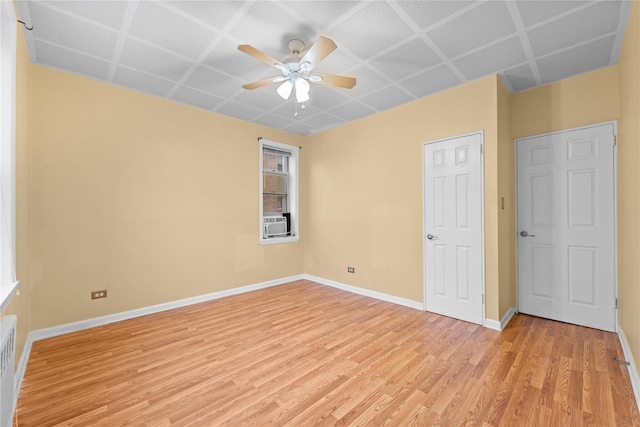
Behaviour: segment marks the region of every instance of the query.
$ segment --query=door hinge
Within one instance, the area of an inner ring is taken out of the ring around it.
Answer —
[[[481,144],[480,147],[480,153],[483,154],[483,144]]]
[[[484,306],[485,302],[485,296],[486,295],[482,294],[482,303]]]
[[[618,309],[618,299],[616,296],[614,299],[614,308],[617,309]]]
[[[617,135],[614,135],[613,141],[613,145],[616,146],[617,144]]]

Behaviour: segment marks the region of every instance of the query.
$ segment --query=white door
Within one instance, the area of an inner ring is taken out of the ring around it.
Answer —
[[[517,155],[518,291],[518,307],[520,312],[570,323],[611,331],[615,330],[615,293],[614,154],[614,125],[610,123],[580,129],[521,139],[516,142]]]
[[[424,176],[425,284],[425,310],[479,324],[483,324],[483,260],[482,221],[483,216],[482,171],[482,133],[468,135],[429,143],[424,146]]]

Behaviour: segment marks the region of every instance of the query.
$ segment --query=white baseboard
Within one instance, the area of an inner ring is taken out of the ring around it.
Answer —
[[[24,378],[32,344],[36,341],[107,324],[173,309],[212,300],[266,288],[304,279],[303,275],[296,275],[283,278],[221,291],[184,299],[114,314],[37,330],[29,332],[15,373],[15,399],[17,404],[18,395]]]
[[[358,287],[327,279],[322,278],[306,274],[304,274],[304,279],[319,283],[328,286],[347,291],[353,293],[396,304],[420,310],[424,310],[424,306],[423,303],[387,294]]]
[[[13,409],[17,408],[17,403],[22,383],[25,373],[27,364],[31,350],[32,345],[34,340],[32,335],[33,334],[29,333],[26,339],[21,356],[18,363],[15,374],[14,381],[14,402]]]
[[[146,315],[164,311],[221,298],[288,283],[297,280],[304,279],[303,275],[296,275],[283,278],[216,292],[170,302],[94,318],[43,329],[32,331],[29,335],[33,334],[33,341],[39,340],[86,329]]]
[[[634,361],[633,356],[629,347],[628,342],[623,330],[620,327],[618,333],[625,360],[629,362],[628,369],[629,374],[637,405],[640,410],[640,377],[638,371],[637,366]]]
[[[499,321],[491,319],[486,319],[485,317],[484,323],[484,327],[498,331],[501,331],[501,326]]]
[[[485,327],[499,331],[504,330],[507,325],[517,311],[516,307],[512,306],[502,318],[500,321],[489,319],[485,319],[484,324]]]

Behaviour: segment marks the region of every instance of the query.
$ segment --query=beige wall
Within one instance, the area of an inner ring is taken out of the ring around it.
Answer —
[[[305,249],[305,273],[419,302],[423,301],[422,151],[424,142],[484,130],[486,153],[485,172],[490,176],[485,184],[487,217],[485,222],[487,236],[494,236],[487,240],[487,258],[491,265],[486,271],[487,283],[488,317],[495,320],[498,315],[497,246],[496,174],[497,148],[496,113],[496,76],[491,76],[362,119],[309,138],[309,177],[306,191],[309,195],[307,243]],[[356,274],[347,274],[347,266],[355,266]]]
[[[618,68],[621,99],[621,116],[619,125],[618,154],[618,263],[619,272],[618,282],[620,326],[626,336],[637,367],[640,362],[640,201],[640,170],[638,166],[640,159],[640,3],[633,2],[619,59]]]
[[[300,242],[276,245],[259,245],[258,137],[304,147],[305,141],[300,137],[85,78],[34,65],[32,69],[31,192],[31,234],[30,281],[33,330],[153,305],[303,273],[304,217],[301,224],[302,236]],[[108,289],[107,299],[90,300],[90,291]],[[307,169],[304,149],[301,161],[302,171]]]
[[[499,250],[498,248],[499,272],[499,319],[503,318],[511,308],[516,307],[516,215],[515,208],[516,204],[515,183],[515,148],[512,133],[512,121],[511,106],[512,95],[499,78],[497,95],[498,99],[498,159],[497,170],[498,194],[497,207]]]
[[[24,348],[28,334],[31,330],[29,275],[30,228],[29,221],[30,215],[29,200],[30,134],[31,84],[31,65],[22,32],[18,29],[16,58],[17,62],[16,75],[16,216],[16,274],[21,283],[18,293],[1,315],[17,315],[17,320],[16,346],[17,344],[16,364],[18,362]]]
[[[518,93],[512,96],[512,135],[514,139],[548,132],[556,131],[618,119],[620,115],[620,103],[618,85],[617,66],[613,66],[577,76]]]

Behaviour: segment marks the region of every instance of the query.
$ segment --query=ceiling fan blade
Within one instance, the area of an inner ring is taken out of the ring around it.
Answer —
[[[286,80],[286,78],[284,77],[279,76],[277,77],[273,77],[266,79],[246,84],[242,86],[245,89],[254,89],[269,85],[269,84],[276,83]]]
[[[237,49],[265,63],[271,66],[279,65],[284,67],[284,65],[279,61],[259,50],[250,45],[238,45]]]
[[[356,78],[350,77],[335,75],[319,73],[314,73],[313,75],[309,76],[309,80],[314,83],[333,86],[338,87],[350,89],[356,85]],[[316,78],[320,76],[320,79]]]
[[[298,63],[302,64],[306,62],[310,63],[309,69],[313,68],[326,57],[337,48],[336,44],[331,39],[321,36],[307,51]]]

